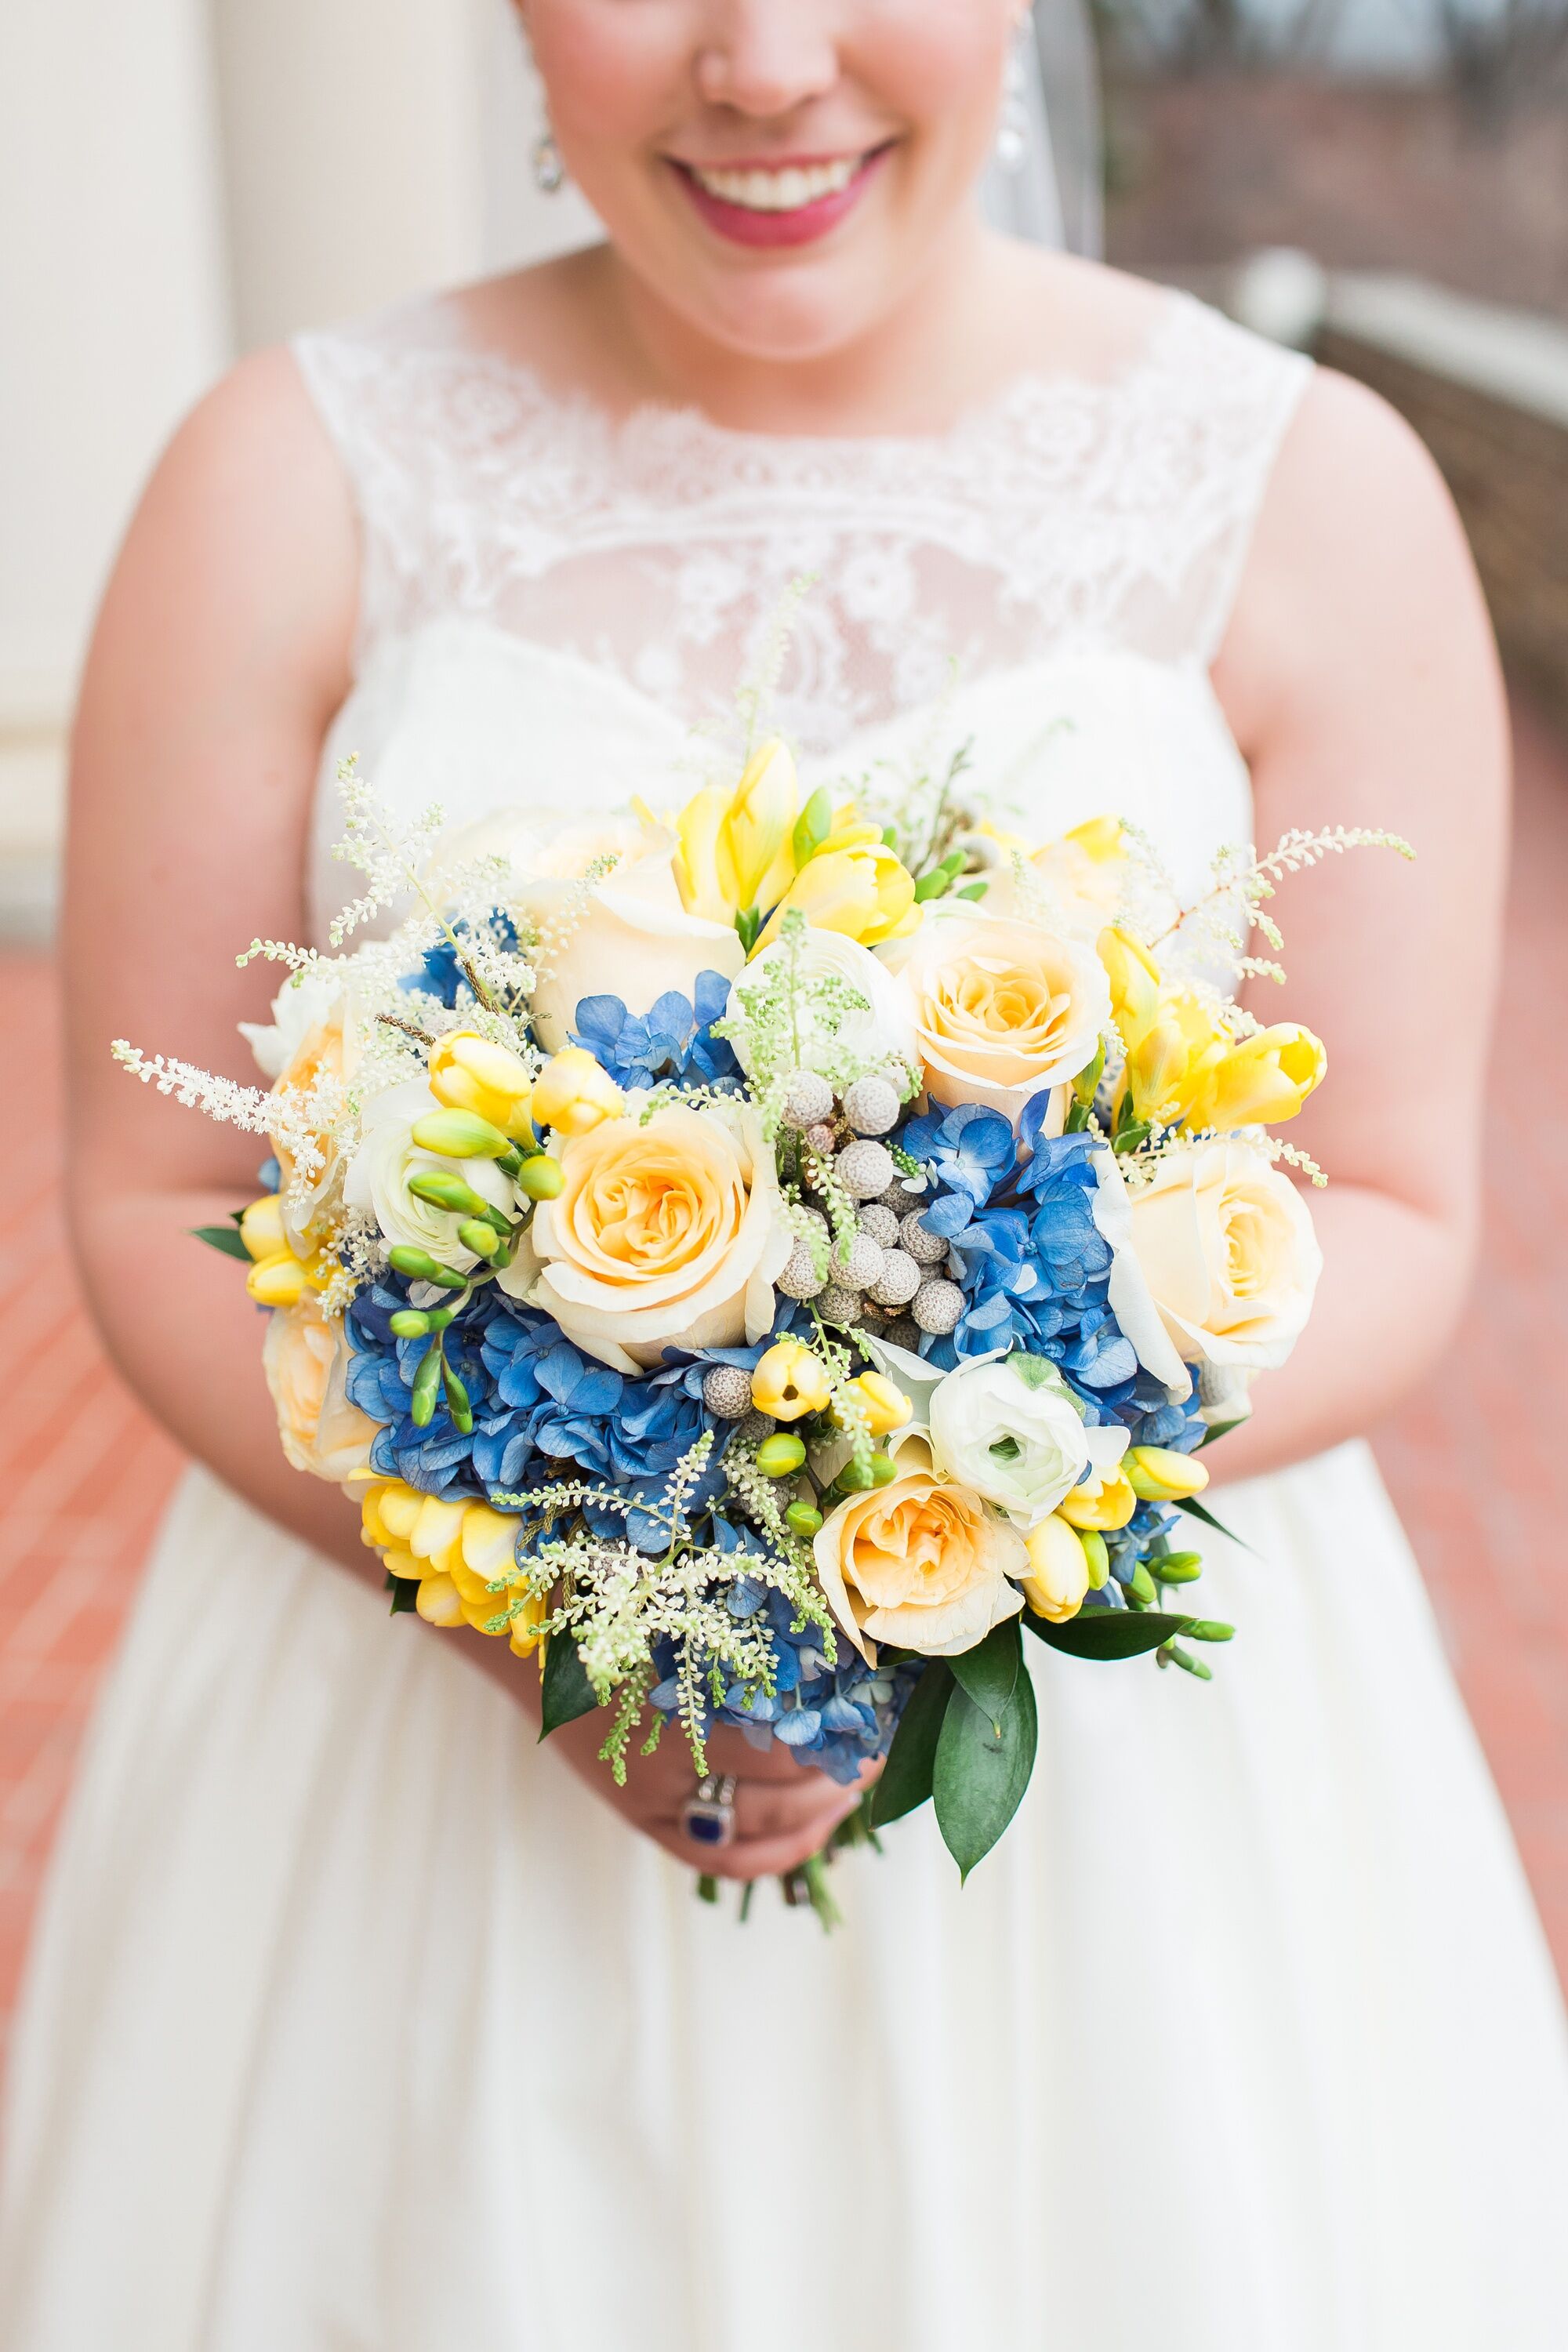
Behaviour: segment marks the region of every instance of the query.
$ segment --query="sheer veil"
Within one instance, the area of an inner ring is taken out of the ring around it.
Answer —
[[[1036,0],[1019,47],[1007,102],[1008,129],[1022,144],[1010,169],[999,154],[987,172],[981,194],[987,215],[997,226],[1024,238],[1098,258],[1102,244],[1102,145],[1098,65],[1087,0]]]

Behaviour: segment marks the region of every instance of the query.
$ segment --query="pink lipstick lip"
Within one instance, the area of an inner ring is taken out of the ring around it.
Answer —
[[[790,213],[768,213],[736,205],[716,196],[701,185],[691,166],[670,157],[670,167],[700,216],[730,242],[756,248],[776,248],[800,246],[818,240],[832,231],[860,201],[875,173],[890,151],[886,145],[868,154],[847,187]],[[773,160],[763,169],[810,168],[806,158]],[[817,158],[811,162],[831,162],[837,158]],[[744,170],[745,164],[722,167]]]

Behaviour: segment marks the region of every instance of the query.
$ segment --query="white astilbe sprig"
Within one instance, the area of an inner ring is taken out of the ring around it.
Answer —
[[[290,942],[254,938],[248,947],[236,956],[237,968],[244,970],[257,960],[287,965],[290,970],[290,985],[299,986],[307,979],[342,971],[347,968],[347,959],[324,957],[317,950]]]
[[[334,948],[393,901],[410,890],[422,891],[422,877],[445,824],[445,808],[433,803],[405,827],[400,827],[385,804],[360,772],[356,754],[351,754],[336,770],[336,782],[344,804],[343,834],[331,853],[335,860],[352,866],[363,877],[366,887],[362,895],[341,910],[330,927],[329,939]]]
[[[184,1106],[197,1108],[216,1121],[255,1133],[266,1134],[273,1121],[275,1100],[268,1092],[212,1073],[177,1058],[146,1055],[125,1039],[116,1039],[110,1048],[113,1058],[132,1076]]]
[[[1253,846],[1223,846],[1212,860],[1210,887],[1200,899],[1177,912],[1163,932],[1150,940],[1154,948],[1165,947],[1186,933],[1186,944],[1212,948],[1237,977],[1258,976],[1281,983],[1286,976],[1278,960],[1285,946],[1279,925],[1264,910],[1281,879],[1316,866],[1328,857],[1363,848],[1386,848],[1411,861],[1416,853],[1403,837],[1382,829],[1336,826],[1311,833],[1296,827],[1287,832],[1272,850],[1260,856]],[[1268,959],[1252,957],[1247,950],[1252,930],[1257,929],[1272,953]]]

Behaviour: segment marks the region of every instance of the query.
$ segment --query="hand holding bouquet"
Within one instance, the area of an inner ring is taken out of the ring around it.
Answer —
[[[1290,836],[1270,858],[1223,857],[1203,905],[1183,910],[1142,844],[1110,817],[1039,845],[1000,834],[954,805],[953,776],[910,792],[888,824],[821,790],[803,801],[786,747],[764,741],[733,787],[708,786],[667,824],[645,810],[594,831],[500,816],[451,843],[432,815],[401,839],[349,766],[346,854],[367,877],[331,944],[395,900],[414,901],[389,938],[329,955],[255,942],[292,967],[268,1028],[249,1032],[269,1092],[115,1047],[135,1075],[271,1139],[263,1196],[205,1238],[246,1261],[288,1459],[346,1488],[384,1566],[395,1608],[501,1640],[542,1663],[545,1729],[601,1708],[610,1770],[676,1724],[700,1779],[717,1723],[849,1781],[885,1757],[880,1784],[839,1836],[867,1836],[928,1800],[964,1874],[997,1843],[1028,1783],[1037,1727],[1022,1634],[1088,1661],[1153,1658],[1198,1676],[1231,1629],[1172,1606],[1202,1570],[1183,1524],[1207,1520],[1203,1447],[1247,1412],[1253,1376],[1283,1361],[1307,1320],[1321,1262],[1304,1198],[1279,1161],[1318,1172],[1267,1131],[1291,1119],[1324,1075],[1323,1047],[1297,1025],[1258,1026],[1230,993],[1255,920],[1279,874],[1373,835]],[[707,1782],[689,1816],[694,1844],[729,1834],[727,1807]],[[830,1913],[818,1857],[800,1885]]]

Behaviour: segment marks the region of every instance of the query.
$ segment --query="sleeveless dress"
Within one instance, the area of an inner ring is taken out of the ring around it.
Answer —
[[[89,1741],[38,1928],[14,2059],[0,2287],[0,2343],[22,2352],[788,2352],[824,2339],[881,2352],[1545,2352],[1563,2340],[1568,2079],[1560,1999],[1504,1820],[1446,1664],[1414,1562],[1363,1446],[1225,1492],[1221,1510],[1258,1556],[1210,1540],[1205,1608],[1242,1628],[1212,1684],[1037,1654],[1041,1760],[1014,1830],[963,1892],[927,1810],[837,1874],[848,1925],[831,1939],[763,1887],[747,1927],[693,1900],[691,1877],[598,1803],[465,1659],[195,1471],[174,1502]],[[320,928],[342,898],[332,765],[346,751],[400,807],[443,800],[454,823],[508,802],[573,813],[655,794],[765,654],[785,583],[809,574],[780,710],[815,782],[973,736],[980,782],[1045,834],[1110,807],[1145,825],[1184,883],[1251,828],[1248,781],[1207,678],[1303,366],[1174,296],[1141,358],[1110,382],[1026,380],[941,439],[778,442],[663,410],[613,422],[464,341],[441,301],[298,346],[299,363],[353,485],[363,538],[358,681],[325,749],[310,890]]]

